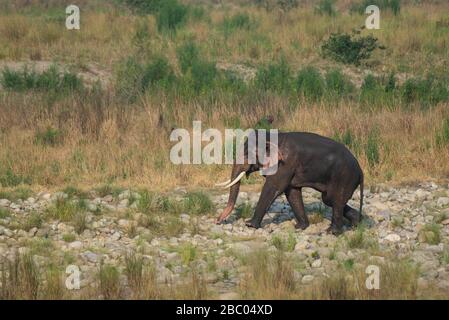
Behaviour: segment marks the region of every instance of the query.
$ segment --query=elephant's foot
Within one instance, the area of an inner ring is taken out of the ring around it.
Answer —
[[[253,228],[257,229],[261,227],[261,224],[259,223],[257,223],[252,220],[247,220],[249,221],[245,221],[247,222],[245,223],[247,227]]]
[[[305,230],[307,227],[308,229],[309,223],[310,222],[297,222],[295,226],[296,229]]]
[[[343,229],[342,227],[338,227],[334,225],[330,224],[332,225],[325,231],[329,234],[332,234],[336,236],[338,236],[342,234],[343,233]]]

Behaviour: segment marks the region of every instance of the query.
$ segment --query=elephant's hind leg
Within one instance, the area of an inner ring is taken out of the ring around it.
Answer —
[[[309,226],[309,222],[306,214],[305,211],[302,195],[301,189],[288,188],[285,193],[288,201],[289,202],[292,209],[297,220],[296,228],[304,230],[305,229]]]

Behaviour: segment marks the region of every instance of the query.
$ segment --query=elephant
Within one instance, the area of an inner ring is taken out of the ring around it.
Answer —
[[[361,221],[362,214],[364,177],[363,172],[357,160],[346,146],[329,138],[314,133],[302,132],[278,132],[277,154],[278,164],[276,174],[264,175],[265,181],[253,217],[245,223],[248,227],[259,228],[266,212],[277,197],[284,193],[292,209],[297,222],[295,228],[304,230],[310,225],[306,214],[302,197],[302,187],[308,187],[321,192],[323,203],[332,208],[332,220],[327,232],[339,236],[343,231],[343,217],[347,218],[353,227]],[[230,180],[219,185],[226,184],[225,188],[230,188],[227,205],[223,211],[216,220],[217,224],[222,223],[233,211],[239,192],[242,177],[262,169],[264,167],[257,156],[255,164],[251,164],[248,160],[248,153],[257,152],[258,148],[254,147],[251,151],[246,140],[243,148],[244,152],[244,160],[242,164],[234,161]],[[347,203],[359,185],[360,187],[360,202],[359,211],[351,207]],[[269,136],[267,135],[267,147],[269,144]]]

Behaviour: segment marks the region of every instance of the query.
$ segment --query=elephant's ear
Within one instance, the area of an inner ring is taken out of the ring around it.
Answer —
[[[274,174],[277,170],[277,168],[280,162],[281,162],[285,159],[284,158],[283,154],[279,148],[278,145],[271,142],[266,142],[265,155],[265,159],[261,159],[262,170],[262,174]],[[273,173],[268,173],[271,172]]]

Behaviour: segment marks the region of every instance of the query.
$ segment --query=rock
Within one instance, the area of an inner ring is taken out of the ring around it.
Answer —
[[[0,199],[0,206],[3,207],[9,207],[11,203],[11,201],[7,199]]]
[[[113,241],[117,241],[121,239],[121,234],[119,232],[115,232],[112,236],[111,238]]]
[[[28,233],[29,238],[30,237],[33,237],[37,234],[38,230],[38,228],[34,227],[30,229]]]
[[[449,205],[449,197],[439,197],[437,201],[437,206],[441,207]]]
[[[442,221],[441,224],[444,225],[449,225],[449,219],[446,219]]]
[[[70,249],[73,249],[78,250],[82,248],[83,246],[82,242],[80,241],[74,241],[72,242],[68,245]]]
[[[105,195],[107,196],[103,197],[103,201],[108,202],[112,202],[113,200],[113,196],[111,195]]]
[[[314,276],[312,275],[304,275],[301,280],[302,285],[303,284],[307,284],[311,283],[314,279]]]
[[[98,262],[98,255],[90,251],[87,251],[82,254],[82,257],[89,262],[95,263]]]
[[[240,299],[240,295],[236,292],[226,292],[228,293],[224,293],[220,294],[219,298],[217,299],[222,300],[236,300]]]
[[[126,228],[130,226],[130,221],[125,219],[121,219],[118,221],[118,225],[121,227]]]
[[[322,264],[322,263],[321,259],[316,259],[318,260],[313,261],[311,265],[312,267],[313,268],[320,268]]]
[[[385,241],[386,240],[390,242],[397,242],[401,240],[401,237],[397,234],[393,234],[395,233],[391,234],[390,234],[385,237]]]

